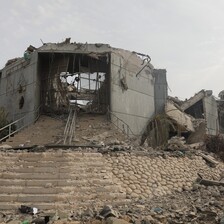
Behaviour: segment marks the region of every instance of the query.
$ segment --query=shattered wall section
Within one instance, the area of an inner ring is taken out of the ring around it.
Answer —
[[[177,107],[172,101],[167,101],[166,107],[165,110],[167,115],[172,119],[176,121],[178,125],[181,129],[181,131],[186,131],[193,132],[195,131],[192,120],[193,120],[190,116],[183,112],[178,108]]]
[[[33,52],[30,56],[29,60],[22,59],[24,58],[19,59],[3,68],[1,77],[0,86],[0,107],[3,107],[8,114],[8,120],[17,120],[25,115],[30,114],[27,118],[27,122],[32,121],[34,116],[33,112],[37,110],[39,106],[39,101],[38,92],[39,84],[37,74],[37,52]]]
[[[219,100],[218,102],[217,100],[218,105],[218,109],[219,123],[220,133],[224,134],[224,102],[223,100]]]
[[[181,108],[183,111],[184,111],[191,107],[204,98],[205,94],[205,90],[201,90],[201,91],[195,94],[194,96],[182,103]]]
[[[154,93],[155,95],[155,113],[158,114],[164,113],[165,109],[165,105],[167,100],[168,92],[168,88],[166,76],[166,70],[164,69],[154,69],[153,71],[153,75],[155,79]]]
[[[155,80],[152,74],[152,65],[147,66],[136,76],[136,75],[144,66],[143,60],[135,53],[127,51],[121,50],[117,50],[111,53],[111,110],[115,115],[128,124],[130,128],[135,134],[139,135],[145,128],[150,117],[152,117],[155,111],[154,96],[154,86]]]
[[[218,112],[218,108],[217,103],[213,95],[211,90],[202,90],[196,94],[188,100],[187,100],[181,105],[181,109],[192,116],[197,119],[205,119],[206,125],[206,133],[209,135],[215,135],[219,134],[219,127]]]
[[[203,102],[205,113],[205,117],[207,129],[207,134],[212,135],[217,135],[219,132],[219,125],[218,114],[218,110],[217,103],[214,97],[214,96],[210,95],[212,96],[208,96],[204,97]]]

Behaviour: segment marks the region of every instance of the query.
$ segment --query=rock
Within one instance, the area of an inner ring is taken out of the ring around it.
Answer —
[[[131,221],[132,223],[132,221],[131,217],[127,215],[123,215],[122,217],[121,215],[121,219],[126,221],[130,223]]]
[[[0,144],[0,149],[8,149],[12,148],[12,146],[5,144],[1,145]]]
[[[87,219],[93,218],[94,217],[94,213],[92,209],[89,208],[85,210],[82,214],[82,218]]]
[[[52,223],[57,224],[63,224],[67,223],[72,224],[79,224],[82,222],[78,221],[69,221],[69,223],[66,219],[62,220],[64,219],[60,220],[57,220]],[[93,220],[92,224],[95,224],[95,220]],[[99,223],[100,222],[96,223],[99,224]]]
[[[155,220],[154,219],[151,215],[147,215],[142,221],[141,224],[150,224],[154,223]]]
[[[172,151],[179,150],[186,150],[187,148],[188,147],[184,144],[187,142],[185,142],[183,137],[179,137],[175,136],[176,137],[172,137],[168,142],[168,144],[167,149]]]
[[[224,215],[222,218],[221,216],[220,223],[220,224],[224,224]]]
[[[116,140],[111,140],[109,144],[107,145],[120,145],[121,143],[119,140],[115,139]]]
[[[21,222],[17,220],[12,220],[6,223],[9,224],[19,224],[22,223],[20,224],[26,223],[24,224],[28,223],[29,224],[31,222],[26,222],[26,220],[22,222]]]
[[[0,223],[3,223],[4,221],[4,217],[5,215],[4,214],[0,214]]]
[[[139,194],[141,194],[141,190],[136,189],[135,191],[134,189],[134,193]]]
[[[114,217],[110,217],[106,219],[106,224],[129,224],[129,222],[128,222],[123,219],[119,219]]]
[[[137,187],[133,184],[131,184],[129,185],[130,189],[135,190],[136,188]]]
[[[99,216],[104,217],[102,218],[112,217],[110,216],[115,217],[119,217],[119,213],[112,209],[112,207],[113,206],[107,205],[105,206],[104,206],[102,210],[99,212]]]
[[[49,222],[49,216],[44,216],[46,217],[40,217],[33,219],[31,223],[38,224],[45,224]]]
[[[156,213],[162,213],[163,211],[163,209],[159,207],[156,207],[151,210],[152,211]]]
[[[141,210],[143,211],[145,209],[145,205],[139,204],[137,204],[136,207]]]
[[[131,193],[131,197],[135,198],[139,197],[139,195],[133,192]]]
[[[200,185],[195,183],[194,185],[193,183],[192,190],[194,191],[198,190],[200,187]]]

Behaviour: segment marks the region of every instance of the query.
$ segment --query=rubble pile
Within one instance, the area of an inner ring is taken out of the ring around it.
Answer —
[[[222,186],[216,187],[199,185],[195,183],[191,191],[177,192],[175,194],[155,197],[149,200],[139,199],[123,206],[114,206],[106,205],[100,208],[94,207],[84,208],[81,210],[72,210],[68,212],[64,212],[60,209],[55,211],[49,212],[40,211],[36,214],[28,212],[25,214],[18,210],[16,214],[8,213],[1,213],[0,218],[0,223],[9,223],[13,224],[18,223],[28,223],[26,224],[35,223],[42,224],[50,223],[61,224],[65,223],[78,224],[84,223],[95,224],[126,224],[130,223],[149,224],[183,224],[187,223],[202,224],[223,224],[224,216],[223,208],[224,204],[223,198],[224,192],[224,187]],[[34,209],[29,207],[28,211]]]
[[[170,150],[172,151],[179,150],[186,151],[187,149],[186,142],[184,138],[185,137],[178,137],[176,136],[174,137],[169,140],[168,139],[168,143],[166,149],[166,150]]]
[[[155,223],[159,224],[178,223],[196,223],[194,224],[203,223],[208,223],[212,224],[217,223],[223,223],[223,219],[224,215],[223,210],[224,203],[223,201],[224,189],[221,185],[220,187],[208,186],[208,187],[195,183],[191,191],[176,192],[171,195],[167,195],[158,197],[154,197],[150,200],[143,200],[141,199],[136,201],[126,210],[126,214],[132,214],[132,220],[141,220],[141,223]],[[121,207],[119,211],[122,211]],[[125,212],[121,213],[125,215]]]
[[[213,153],[217,156],[223,161],[224,161],[224,140],[223,136],[219,135],[215,136],[208,136],[205,141],[206,147],[208,151]]]

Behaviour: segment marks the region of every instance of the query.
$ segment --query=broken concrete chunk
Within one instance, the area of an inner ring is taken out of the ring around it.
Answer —
[[[182,137],[175,136],[171,138],[168,142],[167,149],[172,151],[179,150],[186,150],[189,148],[184,144],[186,143],[184,138]]]
[[[119,219],[114,217],[110,217],[106,219],[106,224],[130,224],[128,222],[123,219]]]
[[[49,222],[50,218],[49,216],[43,216],[45,217],[40,217],[33,219],[31,223],[38,224],[47,224]]]
[[[196,143],[188,144],[188,147],[192,149],[197,149],[195,150],[199,149],[204,146],[204,142],[198,142]]]
[[[192,117],[191,117],[182,111],[171,101],[167,101],[167,103],[165,109],[165,113],[172,119],[177,122],[177,123],[181,129],[182,130],[194,132],[195,130],[193,125],[193,121]]]
[[[204,155],[206,154],[200,152],[199,155],[208,163],[213,167],[216,167],[219,163],[219,162],[215,160],[212,156],[208,155]]]
[[[224,215],[220,220],[220,224],[224,224]]]
[[[110,217],[113,216],[111,217],[116,217],[118,218],[120,216],[119,213],[112,209],[112,206],[106,205],[106,207],[105,205],[101,211],[100,211],[99,215],[104,218]]]
[[[8,149],[13,148],[9,145],[5,144],[1,145],[0,144],[0,149]]]

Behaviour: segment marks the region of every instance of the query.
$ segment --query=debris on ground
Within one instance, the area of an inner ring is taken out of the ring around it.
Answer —
[[[100,210],[99,217],[105,218],[110,217],[117,217],[117,218],[119,217],[119,213],[114,210],[113,210],[112,206],[107,206],[109,205],[106,206],[105,205],[101,211]]]
[[[166,149],[168,150],[175,151],[179,150],[181,151],[185,151],[189,148],[186,146],[186,142],[184,137],[181,137],[176,136],[172,137],[169,141],[168,139],[168,143]]]
[[[21,205],[21,208],[20,206],[19,211],[22,213],[29,214],[33,214],[34,215],[38,213],[38,209],[34,207],[30,207],[25,205]]]
[[[209,138],[204,142],[196,142],[189,145],[186,137],[175,135],[169,138],[167,144],[152,148],[147,144],[139,145],[140,139],[129,139],[122,134],[118,135],[108,124],[98,123],[96,118],[90,128],[86,117],[83,123],[77,124],[77,129],[81,130],[73,145],[60,145],[60,138],[57,138],[58,144],[47,142],[40,145],[34,143],[34,138],[30,137],[19,143],[25,145],[18,147],[10,146],[10,142],[1,146],[2,159],[17,154],[21,162],[25,154],[28,159],[27,163],[32,166],[29,161],[36,160],[31,155],[38,155],[38,165],[42,159],[48,161],[44,165],[47,170],[46,164],[52,165],[51,157],[55,154],[56,163],[61,165],[65,161],[83,161],[88,155],[95,154],[94,166],[98,166],[97,157],[101,157],[105,164],[99,170],[95,167],[89,171],[93,177],[97,171],[102,179],[93,181],[109,183],[106,187],[111,190],[105,193],[104,197],[112,193],[118,195],[113,199],[123,201],[117,204],[112,200],[97,204],[101,200],[94,197],[94,202],[79,208],[72,207],[77,201],[70,203],[70,198],[77,192],[71,191],[68,198],[69,209],[54,210],[50,215],[48,210],[42,210],[34,204],[21,205],[19,212],[6,212],[0,214],[0,223],[22,223],[26,224],[37,223],[41,224],[50,223],[73,223],[78,224],[82,223],[95,224],[121,224],[134,223],[149,224],[154,223],[158,224],[179,223],[224,223],[224,180],[222,156],[222,140],[221,136]],[[91,186],[100,191],[105,191],[105,186],[97,187],[95,182],[89,184],[88,179],[80,180],[79,176],[76,176],[75,182],[85,181],[85,185],[77,185],[89,197],[92,193]],[[44,188],[49,192],[54,189],[54,184],[48,182]],[[1,166],[0,171],[5,174],[11,167]],[[17,170],[24,168],[22,162],[16,168],[16,162],[14,165]],[[81,168],[86,176],[87,172],[82,162]],[[54,176],[54,168],[51,168]],[[66,168],[70,170],[67,163]],[[62,163],[59,158],[63,159]]]

